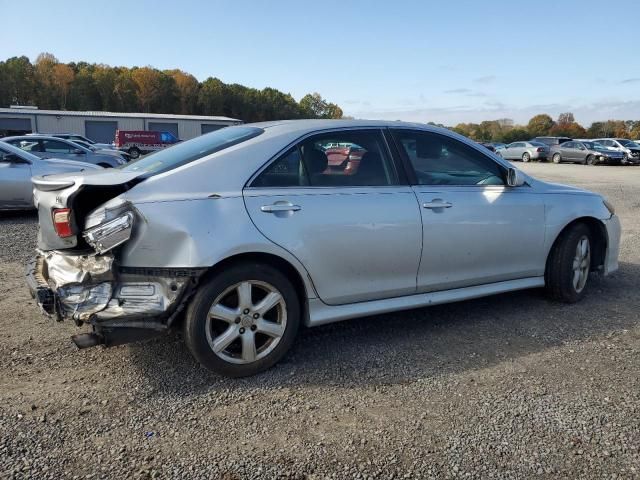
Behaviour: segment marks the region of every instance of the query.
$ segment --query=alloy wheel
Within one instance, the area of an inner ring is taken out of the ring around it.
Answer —
[[[272,285],[264,281],[246,280],[224,290],[214,301],[209,310],[206,323],[206,337],[212,351],[219,357],[228,362],[236,364],[248,364],[264,358],[275,349],[284,334],[287,324],[287,310],[283,295]]]
[[[572,266],[573,274],[573,278],[572,280],[575,291],[579,293],[583,290],[587,282],[590,270],[591,255],[590,250],[590,245],[588,237],[583,235],[579,240],[576,246],[575,254]]]

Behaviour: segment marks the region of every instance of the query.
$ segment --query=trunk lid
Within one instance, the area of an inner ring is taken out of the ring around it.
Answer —
[[[137,179],[145,173],[140,171],[135,172],[112,169],[106,169],[51,175],[38,176],[31,179],[34,186],[34,202],[38,211],[39,221],[38,248],[45,251],[63,249],[70,249],[79,246],[79,236],[82,232],[86,215],[95,208],[125,192],[137,183]],[[54,227],[53,220],[53,210],[67,208],[71,209],[71,223],[73,235],[65,238],[59,237]]]

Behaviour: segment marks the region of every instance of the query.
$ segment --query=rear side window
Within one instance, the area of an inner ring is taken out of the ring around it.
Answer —
[[[148,156],[131,162],[120,167],[122,170],[146,172],[150,176],[166,172],[209,155],[246,141],[263,133],[263,129],[255,127],[238,126],[224,128],[208,134],[180,143]]]
[[[305,139],[274,162],[261,173],[252,184],[253,187],[292,187],[301,186],[324,187],[383,186],[398,184],[398,176],[387,150],[382,134],[379,130],[344,130],[315,136]]]

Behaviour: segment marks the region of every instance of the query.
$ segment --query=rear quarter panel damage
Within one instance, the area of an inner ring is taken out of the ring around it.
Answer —
[[[122,245],[118,257],[120,264],[125,267],[194,268],[209,268],[234,255],[250,253],[264,253],[279,256],[291,264],[298,272],[305,284],[305,289],[309,298],[315,298],[315,291],[305,267],[291,254],[270,241],[259,232],[249,219],[242,196],[185,200],[180,201],[140,202],[134,203],[138,216],[131,239]]]

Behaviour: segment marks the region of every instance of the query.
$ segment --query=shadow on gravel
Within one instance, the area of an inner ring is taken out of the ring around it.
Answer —
[[[292,351],[276,367],[258,376],[237,380],[224,379],[203,369],[193,360],[177,334],[141,344],[133,344],[128,349],[132,364],[160,391],[175,395],[197,394],[223,388],[243,389],[288,387],[299,385],[331,385],[348,388],[360,384],[394,384],[488,367],[569,342],[577,341],[639,325],[640,298],[635,293],[640,280],[640,265],[622,262],[619,272],[606,279],[593,275],[587,296],[579,304],[569,305],[552,302],[546,299],[541,290],[530,290],[463,302],[353,320],[302,331]]]

